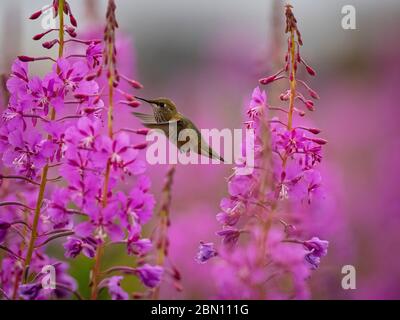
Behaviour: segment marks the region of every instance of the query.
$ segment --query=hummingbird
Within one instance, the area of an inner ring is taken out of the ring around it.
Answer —
[[[198,154],[208,157],[212,159],[217,159],[223,162],[225,160],[216,152],[212,149],[201,135],[200,130],[196,127],[194,123],[178,111],[174,102],[167,98],[147,99],[135,96],[136,99],[149,103],[153,109],[153,114],[148,114],[133,112],[132,114],[140,120],[145,127],[153,129],[161,129],[171,142],[177,145],[178,150],[182,152],[192,150]],[[197,138],[191,141],[190,137],[186,137],[186,140],[178,141],[179,133],[185,129],[192,129]],[[176,125],[176,132],[170,132],[172,125]]]

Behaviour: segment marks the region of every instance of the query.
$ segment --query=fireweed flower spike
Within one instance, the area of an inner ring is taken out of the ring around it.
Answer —
[[[171,165],[167,172],[164,185],[162,191],[162,197],[158,214],[159,221],[153,233],[153,240],[155,244],[155,260],[158,265],[163,266],[171,277],[170,280],[177,290],[181,290],[180,277],[180,273],[168,258],[169,258],[169,245],[168,230],[170,226],[170,209],[172,197],[172,187],[176,169],[176,165]],[[159,295],[159,288],[155,288],[152,294],[152,299],[158,299]],[[168,262],[169,266],[164,266]]]
[[[309,294],[306,282],[312,270],[319,265],[321,257],[327,254],[328,242],[315,237],[307,241],[288,239],[295,229],[296,236],[305,236],[303,231],[296,227],[290,212],[301,206],[306,206],[320,196],[321,177],[316,168],[322,159],[321,150],[326,141],[312,136],[320,133],[319,129],[305,127],[296,123],[297,115],[304,116],[305,110],[315,110],[314,101],[307,99],[300,91],[296,83],[300,83],[313,100],[317,99],[319,95],[303,81],[297,80],[298,66],[303,63],[308,74],[314,76],[315,72],[301,57],[299,48],[303,43],[291,5],[285,6],[286,28],[288,35],[288,46],[283,68],[274,74],[260,80],[261,85],[270,85],[276,81],[288,81],[289,87],[280,96],[280,100],[287,103],[288,107],[268,105],[267,94],[258,87],[254,89],[247,111],[246,127],[255,130],[255,163],[253,172],[246,176],[233,174],[229,179],[228,184],[229,197],[224,198],[220,203],[221,211],[216,217],[222,226],[222,230],[216,233],[222,237],[222,244],[218,251],[218,256],[213,259],[220,298],[253,298],[264,299],[282,297],[308,298]],[[213,243],[201,244],[197,260],[203,263],[216,255]],[[293,292],[287,294],[282,289],[289,279],[292,283]],[[276,111],[279,117],[269,117],[271,111]]]
[[[58,44],[58,58],[20,56],[13,64],[7,87],[9,94],[8,104],[2,115],[0,128],[1,176],[1,192],[0,250],[6,254],[1,262],[0,275],[0,285],[3,295],[12,299],[34,299],[61,298],[73,294],[79,298],[75,281],[68,273],[68,265],[50,257],[45,253],[46,246],[56,239],[64,241],[65,257],[72,259],[81,254],[94,260],[90,282],[92,286],[91,298],[96,299],[100,289],[107,287],[112,299],[125,299],[129,297],[120,287],[120,275],[108,281],[101,269],[101,258],[106,247],[114,243],[124,244],[128,254],[144,257],[152,247],[151,241],[141,235],[142,227],[151,217],[155,201],[150,192],[150,180],[144,175],[145,165],[137,156],[147,146],[142,143],[131,143],[131,133],[143,137],[144,133],[140,128],[128,131],[114,130],[113,121],[114,108],[126,107],[114,99],[114,91],[119,89],[119,79],[137,84],[136,89],[140,87],[137,81],[119,75],[116,65],[118,57],[114,41],[117,26],[114,1],[108,1],[107,20],[104,40],[78,40],[76,30],[77,22],[67,1],[56,0],[50,5],[59,21],[57,28],[33,37],[37,41],[45,41],[43,46],[47,51]],[[130,274],[138,277],[147,286],[153,288],[159,284],[164,268],[154,265],[143,265],[138,258],[138,265],[127,267],[136,271]],[[57,287],[54,291],[43,289],[40,284],[42,268],[48,265],[55,266]],[[50,71],[42,78],[30,74],[29,65],[45,59],[54,62]],[[63,48],[71,43],[83,53],[66,55]],[[99,79],[100,74],[106,75],[108,83],[104,86]],[[37,11],[29,17],[35,21],[43,11]],[[58,38],[47,39],[57,32]],[[123,92],[126,97],[135,95]],[[125,188],[119,188],[122,181]]]

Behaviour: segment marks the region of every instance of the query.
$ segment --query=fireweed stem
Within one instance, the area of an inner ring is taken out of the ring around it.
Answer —
[[[162,192],[162,200],[160,208],[158,215],[160,220],[159,232],[159,236],[157,244],[157,253],[156,262],[158,266],[163,266],[166,258],[168,254],[168,229],[170,222],[170,216],[171,194],[171,190],[175,173],[176,167],[175,165],[171,165],[168,171],[166,176],[166,180]],[[157,300],[159,296],[160,287],[159,286],[154,289],[152,295],[152,299]]]
[[[39,220],[41,208],[46,188],[48,171],[49,171],[49,164],[47,163],[43,169],[41,179],[38,196],[35,209],[34,218],[32,226],[32,230],[27,253],[24,264],[24,270],[23,283],[26,283],[28,279],[29,267],[32,257],[35,246],[35,242],[37,237],[37,231]],[[58,55],[60,59],[63,55],[64,43],[64,5],[65,0],[59,0],[58,10],[59,20],[59,51]],[[55,109],[51,107],[50,116],[50,120],[54,120],[56,115]],[[48,140],[50,140],[52,136],[48,135]]]
[[[21,280],[22,275],[23,277],[24,270],[21,271],[23,272],[19,272],[19,270],[16,270],[15,276],[15,280],[12,293],[12,300],[16,300],[18,296],[18,292],[19,284]],[[31,228],[26,227],[24,228],[23,229],[23,235],[25,239],[27,234],[31,230]],[[26,245],[25,241],[21,241],[20,247],[19,249],[21,253],[22,253]],[[28,221],[28,216],[30,212],[29,210],[25,209],[24,212],[24,217],[25,221]]]
[[[272,173],[273,164],[272,161],[272,155],[270,126],[270,122],[263,111],[262,118],[262,126],[263,148],[263,167],[266,169],[264,175],[261,179],[260,190],[260,195],[264,195],[267,187],[273,188],[274,183]],[[269,213],[266,219],[261,214],[260,216],[262,231],[258,246],[261,248],[259,252],[263,253],[259,257],[257,263],[262,266],[266,263],[267,249],[267,242],[270,230],[272,226],[277,205],[275,200],[271,205]],[[275,54],[274,61],[279,61],[278,57],[280,53],[279,47],[280,29],[279,23],[274,23],[273,34],[275,39],[273,53]],[[294,105],[290,104],[289,111],[282,109],[288,113],[288,128],[289,130],[292,123],[293,109]],[[262,285],[257,288],[261,300],[266,292]],[[276,2],[274,2],[275,10],[280,5]],[[280,76],[275,79],[284,79],[286,76]],[[278,76],[283,70],[275,74]],[[261,203],[264,199],[260,199]],[[294,37],[293,33],[292,37]],[[294,103],[294,96],[293,101]]]
[[[108,34],[107,48],[106,49],[108,52],[108,79],[109,103],[107,115],[107,120],[108,134],[111,139],[113,138],[113,106],[115,73],[113,60],[114,54],[114,33],[113,26],[108,25],[105,32],[113,34]],[[98,294],[98,286],[100,278],[101,268],[101,261],[104,250],[104,244],[100,243],[96,249],[95,262],[92,272],[92,284],[91,299],[96,301]],[[107,165],[104,180],[103,192],[102,197],[102,205],[104,209],[107,205],[108,190],[111,168],[111,162],[109,158]],[[111,0],[109,6],[109,8],[111,4]]]
[[[295,59],[296,61],[295,52],[295,33],[293,29],[291,29],[290,32],[291,33],[290,38],[290,54],[291,68],[290,87],[290,98],[289,103],[288,124],[288,130],[292,129],[293,118],[294,104],[296,93],[296,83],[295,72],[296,74],[295,67]]]

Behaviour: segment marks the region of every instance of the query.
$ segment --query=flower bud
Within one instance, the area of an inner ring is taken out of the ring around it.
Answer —
[[[318,134],[322,131],[320,129],[314,128],[307,128],[305,129],[314,134]]]
[[[137,81],[133,80],[130,80],[128,81],[131,86],[136,89],[142,89],[143,87],[143,85]]]
[[[314,142],[320,145],[325,145],[327,142],[327,140],[320,138],[309,138],[309,140]]]
[[[133,108],[139,107],[141,104],[140,102],[136,100],[132,101],[128,101],[122,100],[118,102],[124,104],[125,104]]]
[[[308,89],[310,96],[315,99],[319,99],[319,96],[316,91],[312,90],[313,89]]]
[[[276,77],[276,75],[272,75],[274,76],[268,76],[270,77],[263,78],[259,80],[259,83],[263,85],[266,85],[274,81],[275,81]]]
[[[146,148],[147,148],[148,144],[145,142],[146,143],[142,143],[134,145],[133,148],[138,150],[142,150]]]
[[[97,74],[95,73],[90,73],[92,74],[88,74],[85,79],[88,81],[94,80],[97,76]]]
[[[313,101],[309,100],[306,100],[305,103],[308,110],[312,111],[316,110],[314,109],[314,105]]]
[[[42,32],[44,33],[36,34],[35,37],[34,35],[32,39],[36,41],[39,40],[49,32]]]
[[[140,128],[142,129],[138,129],[134,130],[135,133],[141,135],[147,135],[149,133],[150,129],[146,128]]]
[[[47,49],[51,49],[57,42],[58,44],[58,40],[57,39],[53,39],[55,40],[49,41],[42,43],[42,46]]]
[[[69,16],[69,17],[71,25],[74,25],[72,26],[77,27],[77,22],[75,18],[72,14],[71,12]]]
[[[34,12],[29,18],[29,19],[34,20],[40,17],[42,13],[42,10],[41,10]]]
[[[312,69],[314,68],[309,67],[311,66],[306,65],[306,69],[308,73],[312,76],[315,76],[316,74],[316,72]]]
[[[27,56],[18,56],[18,59],[22,62],[30,62],[35,61],[35,58]]]

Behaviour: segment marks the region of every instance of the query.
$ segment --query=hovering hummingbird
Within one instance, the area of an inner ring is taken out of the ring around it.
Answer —
[[[201,135],[200,131],[193,123],[193,122],[177,111],[176,105],[171,100],[166,98],[146,99],[137,96],[134,98],[148,103],[152,106],[153,114],[148,114],[133,112],[133,115],[139,119],[145,127],[155,129],[161,129],[164,133],[178,148],[182,152],[192,150],[199,154],[214,159],[218,159],[223,162],[225,161],[219,154],[212,149]],[[179,133],[185,129],[192,129],[197,138],[192,140],[188,137],[182,141],[178,141]],[[172,125],[176,125],[174,132],[170,132]],[[183,150],[184,145],[186,150]]]

